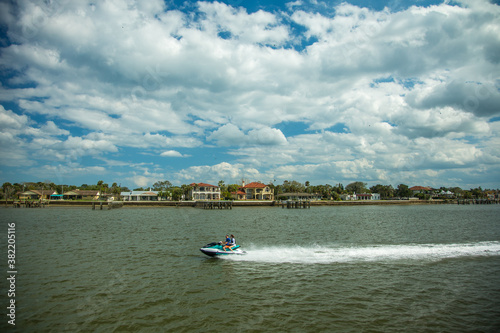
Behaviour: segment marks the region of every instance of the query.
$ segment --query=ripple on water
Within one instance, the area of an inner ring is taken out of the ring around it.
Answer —
[[[278,209],[237,209],[214,212],[192,209],[127,209],[97,212],[85,209],[3,210],[4,219],[15,219],[18,225],[19,265],[19,324],[28,331],[51,332],[101,331],[110,332],[163,331],[187,332],[220,329],[226,327],[242,332],[287,331],[311,332],[326,331],[358,332],[476,331],[492,332],[500,326],[500,260],[500,228],[497,221],[498,207],[433,207],[327,207],[298,212]],[[220,260],[206,257],[199,252],[199,247],[228,233],[234,232],[249,254]]]

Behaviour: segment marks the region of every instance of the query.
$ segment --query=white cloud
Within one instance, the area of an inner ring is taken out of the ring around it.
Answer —
[[[207,139],[211,141],[217,141],[219,145],[229,146],[232,145],[238,145],[246,143],[246,137],[244,133],[236,126],[230,123],[221,127],[215,131],[210,134]]]
[[[239,163],[235,164],[231,164],[226,162],[223,162],[218,164],[210,166],[210,165],[193,166],[183,170],[180,170],[175,176],[180,182],[207,182],[216,185],[220,180],[224,180],[226,184],[237,183],[242,179],[262,180],[264,178],[271,179],[272,176],[268,174],[261,174],[257,169],[249,167]]]
[[[22,112],[0,109],[1,148],[3,164],[48,163],[48,151],[56,161],[75,162],[85,157],[99,158],[109,154],[118,159],[124,148],[138,149],[145,156],[188,157],[190,148],[211,147],[234,158],[228,165],[220,164],[176,170],[181,180],[189,178],[187,172],[230,177],[247,173],[265,178],[281,172],[292,177],[340,178],[363,177],[388,180],[391,174],[412,179],[408,174],[414,170],[416,179],[439,180],[449,170],[464,170],[462,174],[452,174],[457,179],[471,178],[473,165],[490,170],[492,163],[499,159],[497,122],[493,121],[500,115],[499,63],[500,37],[500,7],[485,1],[463,1],[453,6],[445,3],[396,11],[376,11],[346,3],[330,8],[324,3],[297,1],[288,3],[281,11],[263,9],[253,12],[218,2],[199,1],[191,13],[172,9],[163,0],[137,4],[119,0],[91,3],[69,1],[44,3],[26,0],[2,5],[1,16],[12,44],[2,48],[0,65],[12,72],[0,89],[0,101],[17,104]],[[307,131],[286,131],[288,122],[305,123]],[[129,179],[136,184],[144,184],[150,175],[137,175]]]
[[[173,150],[167,150],[169,151],[162,152],[160,155],[160,156],[165,157],[186,157],[188,156],[184,155],[177,151]]]
[[[265,127],[253,130],[250,131],[246,134],[233,124],[229,123],[212,132],[207,138],[210,141],[216,141],[218,145],[227,146],[250,145],[262,145],[266,146],[271,145],[279,145],[286,144],[287,140],[283,134],[279,129]]]

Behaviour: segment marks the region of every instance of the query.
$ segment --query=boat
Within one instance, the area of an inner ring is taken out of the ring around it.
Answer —
[[[200,249],[201,252],[211,257],[229,255],[242,255],[247,253],[241,249],[239,244],[232,247],[232,252],[229,248],[225,251],[224,251],[222,242],[213,242],[208,244],[201,248]]]

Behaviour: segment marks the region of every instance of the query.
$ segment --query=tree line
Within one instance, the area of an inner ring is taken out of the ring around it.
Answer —
[[[379,193],[382,199],[413,197],[413,193],[406,184],[400,184],[395,188],[391,185],[385,185],[379,184],[369,187],[363,182],[357,181],[344,186],[340,183],[333,185],[328,184],[320,185],[311,185],[309,181],[302,183],[294,180],[290,181],[286,180],[281,184],[267,184],[272,190],[275,196],[285,193],[303,193],[314,194],[326,200],[340,200],[342,194],[346,194]],[[0,198],[4,200],[14,198],[17,193],[23,192],[29,190],[50,190],[62,194],[76,189],[83,190],[96,190],[104,194],[111,194],[117,196],[122,192],[127,192],[131,191],[128,187],[123,187],[114,181],[111,186],[100,179],[96,184],[83,184],[79,186],[73,185],[58,185],[50,181],[39,182],[9,183],[10,182],[3,183]],[[168,180],[154,182],[151,186],[134,188],[133,191],[145,191],[150,190],[158,192],[158,196],[165,199],[176,200],[187,198],[192,186],[184,184],[179,186],[175,186]],[[438,191],[452,191],[457,197],[466,198],[482,198],[486,197],[485,191],[480,187],[468,190],[464,190],[459,187],[440,187]],[[237,190],[242,187],[243,180],[238,184],[227,184],[222,180],[217,183],[221,190],[221,197],[224,199],[232,199],[232,193],[239,191]],[[416,196],[422,199],[428,199],[429,194],[416,194]]]

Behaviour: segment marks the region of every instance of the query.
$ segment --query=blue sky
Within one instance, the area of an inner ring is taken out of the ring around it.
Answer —
[[[0,2],[0,182],[52,181],[58,184],[94,184],[101,180],[133,188],[149,186],[162,179],[174,184],[258,181],[280,184],[285,180],[309,181],[313,184],[346,184],[355,181],[377,184],[500,188],[500,8],[497,3],[484,0],[444,1],[240,1],[62,1],[43,2],[23,0],[12,3]]]

